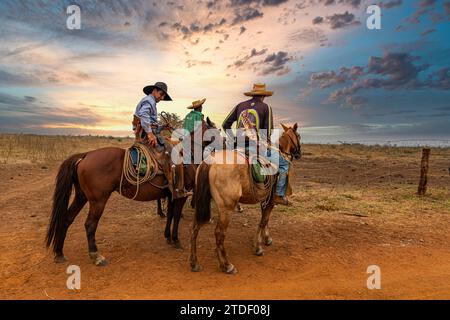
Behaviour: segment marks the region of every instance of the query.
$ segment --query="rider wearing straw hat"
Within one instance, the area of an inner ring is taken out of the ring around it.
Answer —
[[[250,129],[256,131],[259,138],[269,141],[273,127],[273,120],[272,109],[264,101],[265,97],[273,96],[273,91],[268,91],[265,84],[258,83],[253,85],[253,90],[243,94],[252,98],[240,103],[231,111],[224,121],[222,126],[224,130],[231,129],[233,123],[237,121],[237,128]],[[289,169],[289,162],[275,149],[270,149],[270,159],[273,163],[277,163],[279,176],[276,188],[274,199],[275,204],[287,205],[291,205],[286,197],[286,193],[288,185],[287,177]]]
[[[203,98],[203,99],[192,102],[192,104],[186,108],[191,109],[192,109],[192,111],[188,113],[184,119],[183,124],[183,128],[189,132],[190,133],[191,133],[200,125],[203,120],[204,116],[202,113],[203,104],[205,103],[206,99],[207,98]]]

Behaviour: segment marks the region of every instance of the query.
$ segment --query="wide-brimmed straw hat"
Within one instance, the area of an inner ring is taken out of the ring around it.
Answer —
[[[252,91],[243,93],[247,96],[271,96],[273,95],[273,91],[267,91],[266,89],[266,85],[261,83],[256,83],[258,84],[254,84],[253,89]]]
[[[164,101],[172,101],[171,97],[169,96],[168,91],[167,85],[163,82],[157,82],[153,85],[150,85],[143,88],[144,93],[147,95],[151,94],[155,88],[164,91],[165,95]]]
[[[200,107],[205,103],[206,99],[207,98],[203,98],[203,99],[195,101],[193,101],[191,105],[186,108],[190,109],[196,109]]]

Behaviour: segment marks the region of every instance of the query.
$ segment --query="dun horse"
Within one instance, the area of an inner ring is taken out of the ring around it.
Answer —
[[[247,164],[236,164],[237,152],[216,151],[208,165],[204,160],[198,168],[196,175],[195,204],[196,211],[191,234],[191,245],[190,262],[191,270],[196,272],[201,270],[197,257],[197,236],[202,225],[210,221],[211,213],[211,198],[215,202],[219,215],[215,231],[216,243],[216,250],[220,268],[224,273],[234,274],[238,271],[229,260],[224,245],[225,234],[230,221],[231,215],[239,202],[246,204],[262,203],[261,198],[255,197],[252,188],[252,178]],[[254,241],[254,253],[259,256],[263,254],[262,244],[268,245],[272,244],[272,239],[269,234],[268,225],[270,215],[275,203],[270,198],[266,205],[261,205],[262,215]],[[292,157],[298,160],[301,156],[300,136],[297,132],[297,123],[292,127],[283,126],[284,131],[279,140],[279,150]],[[228,162],[220,161],[214,164],[214,159],[224,159]]]
[[[119,191],[122,174],[125,152],[123,148],[109,147],[71,156],[62,163],[56,178],[56,184],[53,199],[53,206],[46,238],[47,247],[52,246],[56,263],[66,261],[63,252],[64,243],[68,229],[87,202],[89,202],[89,212],[85,224],[88,246],[89,256],[96,265],[107,265],[107,261],[98,251],[95,238],[97,227],[108,199],[114,191]],[[178,237],[178,225],[186,198],[181,198],[168,202],[168,210],[165,230],[164,234],[168,242],[178,248],[181,247]],[[150,201],[168,197],[171,192],[165,187],[166,181],[164,175],[156,175],[154,179],[140,185],[138,192],[134,200],[141,201]],[[188,164],[185,170],[185,181],[188,188],[194,184],[196,166]],[[136,192],[136,186],[131,185],[123,179],[122,196],[132,199]],[[201,129],[203,134],[210,128],[216,127],[208,118],[207,122],[203,121]],[[75,192],[72,202],[68,207],[73,188]],[[172,219],[173,225],[171,229]]]

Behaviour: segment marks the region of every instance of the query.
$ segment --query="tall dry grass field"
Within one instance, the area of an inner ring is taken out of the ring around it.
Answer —
[[[68,156],[75,153],[83,152],[109,146],[126,147],[132,144],[132,140],[128,138],[98,137],[99,136],[49,136],[21,134],[0,134],[0,164],[12,165],[17,164],[36,163],[41,164],[64,160]]]

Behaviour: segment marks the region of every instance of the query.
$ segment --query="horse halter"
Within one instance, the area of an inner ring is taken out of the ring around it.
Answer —
[[[291,160],[291,162],[293,158],[298,159],[302,158],[301,157],[301,147],[299,134],[296,132],[291,128],[289,128],[286,132],[286,133],[289,138],[289,139],[294,147],[293,150],[290,151]],[[289,131],[293,131],[295,138],[296,141],[294,141],[294,139],[289,133]]]

